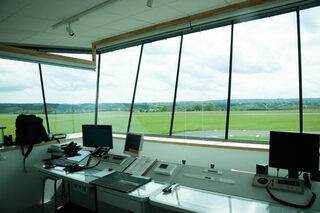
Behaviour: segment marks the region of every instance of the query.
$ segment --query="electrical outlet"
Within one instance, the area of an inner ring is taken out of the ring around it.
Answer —
[[[78,191],[76,192],[87,193],[87,187],[83,186],[79,184],[73,184],[73,190]]]

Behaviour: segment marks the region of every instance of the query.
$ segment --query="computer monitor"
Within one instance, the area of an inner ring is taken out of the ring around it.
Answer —
[[[113,147],[112,129],[112,125],[82,125],[83,142],[83,146],[107,149],[112,149]]]
[[[270,135],[269,166],[272,167],[279,168],[288,170],[290,178],[298,178],[298,172],[311,172],[318,171],[319,167],[319,149],[320,135],[314,134],[289,132],[271,131]]]
[[[138,157],[142,149],[143,140],[143,136],[142,134],[128,133],[127,133],[124,150],[124,153],[129,155],[133,157]]]

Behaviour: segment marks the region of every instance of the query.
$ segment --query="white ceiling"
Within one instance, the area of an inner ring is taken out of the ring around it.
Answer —
[[[146,6],[147,0],[117,0],[113,3],[91,13],[81,17],[77,22],[70,24],[75,34],[72,38],[66,31],[66,24],[52,30],[52,25],[56,24],[107,0],[0,0],[0,43],[37,46],[61,47],[84,48],[91,48],[91,43],[106,38],[176,19],[241,2],[246,0],[155,0],[152,9]]]

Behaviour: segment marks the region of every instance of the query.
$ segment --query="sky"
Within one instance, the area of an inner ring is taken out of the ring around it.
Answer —
[[[295,12],[237,24],[234,27],[232,90],[231,95],[232,99],[277,98],[298,98],[298,65],[296,18]],[[218,28],[185,35],[183,40],[177,97],[177,101],[191,101],[222,100],[227,98],[230,46],[230,38],[231,26],[226,26]],[[144,46],[139,75],[135,102],[172,102],[173,98],[177,72],[180,37],[168,39],[146,44]],[[131,103],[133,91],[141,46],[137,46],[108,53],[102,54],[99,101],[106,103],[120,102]],[[87,103],[95,103],[96,91],[97,72],[87,71],[48,65],[42,65],[42,70],[47,103],[66,103],[70,104]],[[42,98],[38,64],[0,59],[0,103],[42,103]],[[317,7],[301,11],[302,60],[303,78],[303,97],[319,98],[320,84],[320,62],[319,58],[320,44],[320,7]],[[76,55],[74,57],[87,58],[91,55]]]

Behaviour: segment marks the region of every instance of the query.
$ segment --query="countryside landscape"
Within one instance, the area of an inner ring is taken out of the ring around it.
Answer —
[[[267,136],[261,135],[261,131],[267,132],[271,130],[299,131],[299,104],[298,99],[242,99],[240,100],[232,100],[230,107],[230,123],[229,128],[230,138],[262,140],[268,140]],[[226,120],[227,100],[221,100],[211,101],[199,101],[177,102],[175,109],[175,113],[173,129],[173,135],[180,135],[203,136],[200,134],[205,134],[210,133],[208,137],[224,137],[224,131],[226,127]],[[48,103],[47,106],[50,128],[51,133],[74,133],[81,132],[81,124],[94,124],[94,116],[95,104],[56,104]],[[157,102],[155,103],[135,103],[133,110],[133,114],[130,131],[137,132],[159,134],[169,134],[172,111],[172,103],[166,102]],[[3,103],[0,106],[0,127],[6,127],[4,135],[12,135],[15,139],[15,119],[20,114],[36,114],[44,119],[44,125],[46,128],[46,123],[43,104],[36,103],[32,104],[25,104]],[[98,124],[111,124],[115,132],[126,132],[131,104],[127,103],[101,103],[98,107]],[[316,132],[320,132],[320,98],[308,98],[303,100],[303,121],[304,131]],[[236,133],[240,131],[248,131],[249,133],[244,135]]]

